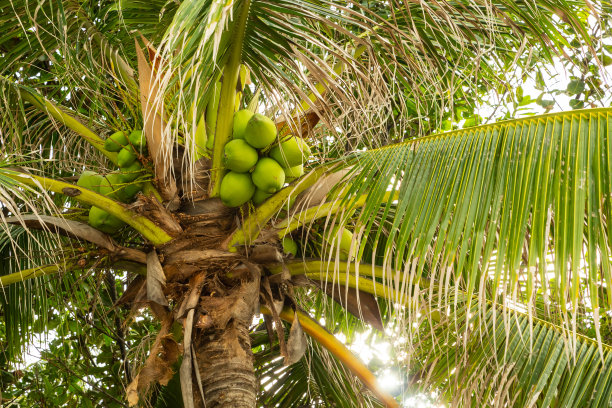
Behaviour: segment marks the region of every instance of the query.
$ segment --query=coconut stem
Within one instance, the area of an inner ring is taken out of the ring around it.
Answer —
[[[154,245],[160,245],[171,240],[171,236],[149,219],[133,211],[128,209],[121,204],[105,196],[79,186],[44,177],[3,169],[2,174],[28,186],[66,195],[81,203],[96,206],[117,217],[131,226],[140,233]]]
[[[215,197],[219,196],[221,180],[224,174],[222,163],[223,148],[231,136],[236,94],[236,86],[239,75],[243,42],[246,28],[246,24],[250,6],[250,0],[245,0],[242,6],[240,15],[234,29],[230,57],[225,66],[216,126],[214,137],[210,189],[209,193],[211,197]]]

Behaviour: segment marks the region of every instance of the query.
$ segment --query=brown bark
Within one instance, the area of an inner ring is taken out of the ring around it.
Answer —
[[[191,362],[185,365],[185,374],[181,373],[181,381],[191,376],[191,387],[183,383],[182,392],[192,394],[195,407],[215,408],[220,407],[255,408],[258,386],[254,371],[249,331],[254,313],[259,311],[259,296],[261,267],[242,254],[223,251],[220,246],[224,239],[236,226],[235,212],[224,206],[219,199],[208,199],[186,205],[176,216],[183,230],[174,240],[156,249],[161,261],[166,279],[165,295],[175,307],[175,319],[184,319],[190,330],[184,330],[184,334],[191,332],[190,343],[184,339],[183,347]],[[184,318],[190,315],[193,320]]]
[[[211,307],[211,313],[202,315],[196,324],[193,345],[205,402],[202,402],[198,385],[194,386],[194,402],[197,407],[216,408],[222,407],[243,408],[256,408],[257,382],[254,372],[249,330],[259,293],[259,277],[232,290],[231,295],[218,298],[203,299],[199,305]]]

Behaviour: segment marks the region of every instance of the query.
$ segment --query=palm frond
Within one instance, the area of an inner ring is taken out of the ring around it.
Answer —
[[[349,7],[334,1],[257,1],[248,2],[249,13],[241,56],[242,61],[262,88],[261,108],[281,120],[290,120],[295,107],[307,101],[327,126],[319,129],[315,139],[327,153],[364,147],[375,147],[436,129],[441,120],[453,115],[453,108],[467,109],[485,89],[508,87],[512,69],[531,64],[530,58],[522,56],[525,50],[538,50],[540,58],[551,60],[554,55],[561,54],[570,34],[587,42],[586,17],[591,9],[583,2],[556,4],[543,0],[530,4],[502,1],[495,4],[467,2],[436,4],[389,2],[368,8],[354,3]],[[161,82],[165,94],[173,94],[173,102],[165,107],[176,125],[174,138],[190,146],[195,142],[195,129],[229,56],[234,26],[244,1],[228,1],[222,2],[182,1],[163,40],[162,54],[168,65],[166,76]],[[324,136],[332,136],[343,143],[327,143]],[[562,25],[553,17],[554,13],[563,17]],[[543,24],[532,24],[535,19]]]
[[[366,393],[362,393],[361,386],[351,374],[327,351],[315,342],[310,342],[305,356],[295,364],[288,366],[283,366],[283,359],[279,355],[278,342],[268,343],[269,339],[266,331],[255,331],[252,335],[252,345],[255,351],[255,367],[258,378],[262,379],[259,402],[271,406],[289,407],[306,406],[334,406],[343,407],[366,406],[381,406],[377,400],[373,399]]]
[[[385,265],[404,272],[404,279],[424,277],[441,284],[442,289],[452,286],[464,287],[470,296],[474,294],[478,283],[491,281],[494,292],[491,297],[504,295],[533,307],[537,291],[551,287],[549,298],[564,314],[570,309],[575,310],[589,299],[593,307],[610,308],[612,296],[606,289],[612,282],[609,265],[610,249],[608,222],[610,216],[611,166],[609,127],[611,118],[609,108],[547,115],[504,122],[437,135],[356,155],[347,161],[354,167],[349,176],[351,186],[346,193],[348,203],[367,195],[367,204],[359,216],[358,236],[373,234],[374,221],[379,213],[393,211],[388,237],[374,241],[374,246],[384,244]],[[389,188],[398,194],[398,201],[388,201]],[[554,261],[553,270],[548,269],[550,256]]]
[[[36,329],[35,320],[39,324],[46,321],[47,311],[47,289],[43,283],[45,278],[36,278],[38,279],[9,286],[1,285],[0,308],[6,331],[6,350],[2,350],[8,360],[18,360],[24,347],[32,340],[33,333]],[[57,251],[57,238],[43,231],[29,231],[19,226],[5,226],[0,234],[0,275],[4,276],[28,268],[55,262],[59,255]]]
[[[577,339],[574,354],[566,346],[567,340],[573,334],[542,320],[531,321],[528,315],[511,310],[503,310],[499,307],[491,307],[485,312],[472,308],[471,313],[467,315],[464,300],[455,317],[439,313],[443,317],[439,323],[423,316],[423,331],[419,341],[414,346],[416,358],[410,361],[420,368],[413,370],[412,383],[417,388],[442,390],[442,398],[452,405],[465,407],[485,405],[495,407],[508,406],[569,407],[604,407],[612,403],[612,346],[606,345],[602,350],[595,340],[581,336]],[[431,327],[435,338],[448,341],[433,341]],[[476,316],[483,315],[479,322]]]
[[[521,305],[502,305],[489,302],[482,306],[469,302],[464,291],[451,291],[450,296],[456,299],[448,303],[455,307],[432,309],[424,299],[418,300],[419,312],[413,327],[417,328],[403,351],[408,358],[400,363],[409,366],[408,385],[410,389],[426,392],[442,392],[441,399],[453,406],[523,406],[562,407],[566,406],[603,407],[610,403],[612,382],[612,345],[600,343],[595,339],[582,334],[576,334],[547,320],[544,312],[532,317],[523,311]],[[386,294],[394,299],[396,309],[410,306],[414,301],[410,298],[400,296],[399,292],[381,282],[384,272],[384,268],[364,264],[358,269],[353,264],[341,263],[350,273],[338,273],[338,281],[379,296]],[[286,266],[292,275],[302,274],[314,280],[330,279],[329,274],[332,264],[314,260],[309,262],[295,261]],[[610,341],[612,332],[608,317],[606,321],[605,340]],[[422,293],[427,293],[428,281],[420,281]],[[575,352],[568,345],[574,335]],[[373,275],[375,280],[359,276],[360,268],[362,275]],[[280,273],[279,269],[272,269],[272,273]]]

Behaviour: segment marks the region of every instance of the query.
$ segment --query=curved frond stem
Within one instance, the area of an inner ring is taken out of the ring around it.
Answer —
[[[288,307],[283,309],[279,315],[281,319],[291,323],[294,319],[295,312],[304,331],[329,351],[337,358],[352,372],[388,407],[399,407],[398,402],[390,395],[384,392],[380,387],[374,374],[342,343],[332,334],[330,333],[311,317],[305,313],[299,310],[295,311],[292,308]],[[260,309],[263,314],[271,314],[270,310],[263,306]]]
[[[6,169],[0,169],[2,174],[28,186],[40,188],[44,190],[62,194],[69,196],[82,203],[95,206],[101,208],[125,222],[139,232],[154,245],[160,245],[173,239],[168,233],[159,227],[148,218],[138,214],[119,203],[105,196],[75,185],[55,180],[48,178],[19,172]]]
[[[68,262],[61,266],[56,264],[37,267],[19,271],[8,275],[0,276],[0,288],[3,288],[9,285],[38,277],[52,275],[64,270],[69,270],[79,267],[75,262]]]
[[[295,214],[279,222],[275,227],[278,231],[279,238],[283,238],[284,236],[301,227],[318,219],[336,214],[340,210],[349,212],[365,205],[367,201],[367,195],[363,195],[354,201],[345,202],[339,198],[332,202],[328,202],[305,210]],[[399,196],[397,192],[387,192],[380,203],[397,200]]]
[[[290,197],[296,196],[311,186],[330,169],[330,166],[324,165],[312,171],[298,181],[297,185],[291,185],[279,191],[260,206],[250,216],[245,219],[241,228],[232,233],[227,241],[226,248],[231,251],[236,251],[235,246],[247,244],[255,240],[271,218],[272,218]]]
[[[51,264],[23,270],[6,275],[0,276],[0,288],[3,288],[12,284],[39,277],[52,275],[61,272],[69,272],[77,269],[81,269],[89,267],[97,268],[90,263],[84,266],[79,265],[77,261],[65,261],[63,265],[55,264]],[[126,259],[126,260],[117,262],[112,265],[113,269],[128,271],[139,275],[146,276],[146,265],[138,262],[131,261]]]
[[[138,91],[139,87],[134,78],[134,71],[124,59],[119,54],[117,50],[112,47],[105,37],[92,23],[89,17],[79,3],[73,0],[69,0],[66,5],[66,9],[72,9],[79,20],[94,41],[99,47],[103,55],[107,58],[111,65],[111,69],[117,73],[119,78],[124,82],[127,88],[135,99],[138,97]]]
[[[382,279],[388,276],[388,269],[381,266],[361,263],[357,264],[353,262],[339,261],[334,260],[328,261],[317,259],[310,259],[306,260],[301,259],[288,262],[283,265],[270,265],[266,267],[273,274],[281,273],[283,266],[287,268],[291,275],[300,275],[325,276],[329,270],[337,265],[339,271],[343,271],[348,274],[366,276],[369,272],[369,277]],[[412,284],[425,288],[430,286],[429,280],[422,278]]]
[[[378,282],[364,276],[369,271],[374,278],[383,278],[384,269],[379,266],[361,263],[359,268],[355,268],[355,264],[341,261],[339,267],[347,272],[337,272],[332,276],[329,271],[329,267],[333,268],[334,261],[329,262],[321,260],[311,260],[309,261],[295,261],[284,264],[292,276],[303,275],[313,280],[321,282],[328,282],[332,278],[334,283],[347,286],[377,296],[383,296],[388,299],[393,299],[400,304],[407,306],[409,300],[394,288],[390,287],[383,282]],[[555,331],[561,337],[569,335],[569,330],[548,321],[518,310],[511,310],[517,315],[527,319],[531,318],[536,324],[545,326]],[[576,333],[578,339],[598,347],[598,341],[582,334]],[[268,266],[269,271],[273,274],[281,273],[283,266],[279,265]],[[430,310],[421,312],[429,315],[433,321],[440,322],[440,316]],[[486,302],[489,307],[502,308],[502,305],[487,299]],[[419,286],[423,289],[429,287],[429,282],[425,279],[421,279]],[[602,343],[603,351],[612,352],[612,345]],[[467,296],[466,291],[456,290],[459,295]],[[422,307],[428,307],[426,302],[421,302]],[[477,296],[473,295],[473,300],[477,300]],[[362,266],[365,273],[360,273]],[[471,303],[473,308],[475,303]]]
[[[55,119],[81,136],[95,148],[107,157],[112,163],[117,164],[117,153],[108,151],[104,149],[104,140],[63,109],[59,107],[33,90],[24,86],[15,83],[5,77],[0,76],[0,80],[15,88],[19,93],[22,99],[29,102],[38,109],[48,114]]]
[[[241,8],[239,17],[234,27],[232,39],[229,51],[230,55],[223,72],[223,79],[214,139],[210,187],[210,197],[217,197],[219,194],[221,180],[224,174],[222,163],[223,148],[231,136],[236,93],[236,85],[238,80],[240,68],[243,43],[251,1],[245,0]]]

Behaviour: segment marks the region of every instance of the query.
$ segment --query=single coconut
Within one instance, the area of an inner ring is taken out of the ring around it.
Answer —
[[[128,198],[128,201],[131,201],[138,192],[142,191],[143,187],[144,187],[144,183],[140,182],[136,183],[131,183],[124,186],[122,190],[124,195]]]
[[[298,247],[296,241],[289,237],[284,237],[281,241],[282,246],[283,250],[284,253],[293,255],[294,257],[297,256]]]
[[[255,185],[261,190],[268,193],[273,193],[279,190],[283,187],[285,180],[285,174],[282,167],[274,160],[270,158],[263,158],[258,161],[252,174],[252,179]]]
[[[100,194],[104,195],[114,200],[123,202],[127,202],[130,198],[125,194],[124,187],[125,187],[121,180],[121,174],[117,173],[110,173],[102,180],[100,188]]]
[[[111,152],[119,152],[124,146],[128,145],[128,139],[126,135],[123,131],[119,131],[114,133],[106,139],[104,145],[104,149]]]
[[[220,187],[220,198],[225,205],[229,207],[238,207],[249,201],[255,192],[255,186],[248,173],[239,173],[230,171],[222,179]]]
[[[276,125],[274,123],[271,119],[261,114],[255,113],[247,123],[244,135],[245,140],[252,146],[258,149],[263,149],[270,145],[275,140],[277,133]]]
[[[329,249],[334,255],[339,248],[339,258],[342,261],[348,261],[351,250],[352,242],[353,238],[353,234],[349,229],[344,228],[340,231],[339,227],[334,227],[332,231],[328,236],[326,240],[329,246]],[[340,237],[339,247],[338,249],[338,237]]]
[[[254,204],[257,205],[261,204],[271,196],[274,194],[272,193],[268,193],[259,189],[256,189],[252,199]]]
[[[253,112],[247,109],[243,109],[236,112],[233,117],[233,136],[232,134],[233,139],[244,139],[245,135],[245,131],[248,122],[254,114]]]
[[[92,171],[84,171],[80,176],[76,184],[81,187],[86,188],[90,190],[95,192],[99,192],[99,189],[103,179],[103,176]]]
[[[128,183],[134,180],[142,174],[142,165],[139,161],[135,160],[132,164],[126,167],[121,168],[121,183]]]
[[[142,131],[143,130],[135,130],[130,133],[129,137],[129,141],[137,151],[142,152],[142,148],[146,146],[146,139]]]
[[[243,140],[237,139],[229,142],[224,146],[223,163],[226,168],[233,171],[242,173],[247,172],[258,162],[258,154],[256,150]]]
[[[284,167],[288,168],[300,165],[302,164],[310,157],[311,153],[309,146],[302,138],[296,137],[292,137],[271,149],[269,155]]]
[[[301,164],[296,166],[288,168],[283,168],[283,169],[285,173],[285,180],[286,182],[290,182],[302,176],[304,173],[303,164],[302,166]]]
[[[93,227],[103,232],[111,234],[115,233],[125,224],[122,220],[99,208],[94,206],[90,210],[88,216],[88,223]]]
[[[129,146],[121,149],[121,150],[117,156],[117,163],[120,168],[124,168],[129,166],[133,164],[136,160],[137,156],[136,155],[133,151],[131,146]]]

